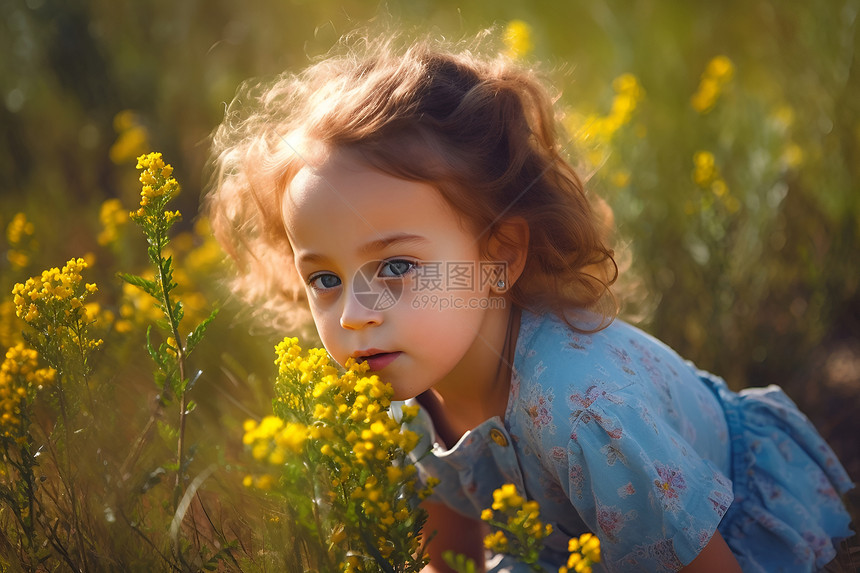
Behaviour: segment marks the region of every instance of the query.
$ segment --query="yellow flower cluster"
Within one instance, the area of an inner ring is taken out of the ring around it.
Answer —
[[[110,159],[117,164],[133,160],[139,154],[146,150],[148,146],[148,131],[141,123],[136,113],[131,110],[122,110],[114,116],[114,128],[118,137],[109,150]]]
[[[20,343],[8,349],[3,362],[0,366],[0,436],[13,439],[19,442],[26,439],[27,431],[26,425],[28,417],[26,413],[28,402],[31,398],[31,392],[53,383],[56,373],[52,368],[38,368],[38,353]]]
[[[589,162],[593,165],[602,165],[608,156],[608,147],[616,133],[623,127],[630,123],[639,104],[644,96],[644,90],[636,76],[630,73],[625,73],[615,78],[612,83],[614,94],[610,110],[607,115],[591,114],[584,117],[576,114],[570,115],[565,121],[565,126],[575,139],[585,146]],[[618,182],[619,186],[626,185],[627,181]]]
[[[602,143],[608,142],[619,129],[630,122],[634,112],[645,93],[634,74],[626,73],[615,78],[612,83],[615,94],[612,101],[610,112],[606,115],[592,115],[588,116],[583,127],[578,134],[583,141],[593,140]]]
[[[593,564],[599,563],[601,559],[599,538],[590,533],[586,533],[576,538],[571,538],[568,549],[570,554],[567,564],[559,569],[559,573],[567,573],[572,570],[578,573],[591,573]]]
[[[259,424],[253,420],[247,420],[244,426],[245,434],[243,440],[244,444],[252,447],[251,451],[254,458],[259,461],[265,461],[272,465],[277,466],[284,464],[289,453],[297,454],[303,451],[304,444],[308,436],[308,428],[300,423],[286,423],[281,419],[275,416],[266,416]]]
[[[114,243],[118,239],[120,229],[127,223],[129,215],[127,210],[123,208],[121,200],[113,198],[103,202],[100,209],[99,218],[102,225],[102,230],[98,236],[97,240],[100,245],[108,245]]]
[[[701,187],[705,187],[712,183],[717,177],[717,172],[714,154],[708,151],[698,151],[694,154],[693,161],[694,164],[693,177],[694,182]]]
[[[10,245],[16,245],[21,243],[28,237],[33,235],[35,230],[33,224],[27,220],[25,213],[17,213],[13,218],[7,228],[7,239]]]
[[[36,245],[34,237],[35,229],[33,223],[29,221],[24,213],[17,213],[10,222],[6,230],[6,236],[9,247],[7,254],[7,258],[14,269],[22,269],[28,265],[30,261],[30,255],[35,249]]]
[[[530,25],[522,20],[515,19],[509,22],[506,27],[504,33],[503,40],[506,47],[506,55],[513,59],[517,59],[525,57],[533,51],[532,33],[532,29]]]
[[[498,528],[485,538],[483,543],[488,550],[504,553],[512,553],[525,562],[533,564],[537,562],[543,539],[552,533],[552,526],[541,522],[539,504],[532,500],[527,501],[519,494],[514,484],[505,484],[493,492],[493,500],[492,509],[485,509],[481,515],[481,519]],[[497,519],[497,511],[500,515],[501,519]]]
[[[161,152],[153,152],[139,157],[138,158],[137,168],[142,170],[139,180],[142,184],[140,208],[131,214],[132,219],[140,223],[147,222],[154,223],[156,219],[168,201],[174,198],[180,192],[180,187],[176,179],[172,176],[173,170],[172,166],[164,163]],[[163,214],[168,226],[180,218],[180,213],[176,211],[165,211]]]
[[[13,300],[16,307],[16,315],[29,323],[36,321],[49,305],[59,304],[67,318],[74,314],[83,317],[86,313],[83,302],[88,295],[97,291],[97,286],[92,283],[87,284],[83,283],[81,271],[88,266],[83,258],[70,259],[62,269],[56,267],[43,271],[40,277],[32,277],[24,283],[17,283],[13,288]]]
[[[535,500],[527,501],[517,491],[515,485],[508,483],[493,492],[493,502],[491,507],[482,511],[481,518],[496,529],[484,539],[484,545],[488,550],[512,555],[524,563],[532,565],[534,571],[544,571],[537,563],[543,546],[543,540],[552,533],[552,526],[541,522],[539,505]],[[598,538],[589,533],[570,540],[569,545],[570,556],[566,564],[559,569],[559,573],[574,571],[578,573],[591,573],[591,565],[600,562],[600,547]]]
[[[722,54],[711,59],[702,75],[696,92],[691,96],[691,104],[694,109],[700,113],[705,114],[712,110],[715,105],[725,86],[732,79],[734,72],[734,66],[731,60]]]
[[[432,484],[422,488],[416,486],[417,472],[406,456],[418,444],[418,434],[402,428],[390,413],[392,388],[374,375],[366,377],[367,365],[350,360],[342,372],[323,349],[302,350],[296,338],[285,338],[276,348],[277,379],[276,384],[275,415],[245,423],[244,441],[254,459],[266,466],[265,474],[245,477],[246,485],[284,495],[300,515],[303,503],[325,504],[324,510],[307,508],[304,515],[325,513],[340,520],[329,527],[325,544],[343,550],[338,559],[342,570],[365,571],[360,560],[348,559],[348,555],[378,555],[385,559],[418,554],[420,529],[415,518],[414,497],[426,497]],[[402,420],[407,423],[417,415],[417,408],[403,406]],[[366,548],[372,542],[372,551]]]
[[[708,208],[712,205],[714,198],[724,204],[729,213],[736,213],[740,208],[740,201],[730,193],[728,187],[716,164],[715,156],[710,151],[697,151],[693,157],[693,164],[692,179],[701,189],[709,189],[713,194],[713,198],[707,198],[703,200],[703,205]]]
[[[41,275],[29,278],[23,283],[17,283],[12,291],[16,314],[33,328],[43,340],[63,350],[64,340],[69,342],[80,351],[86,354],[102,345],[104,340],[89,337],[88,328],[98,319],[93,313],[98,311],[98,307],[86,302],[87,298],[98,290],[96,284],[84,282],[81,273],[88,265],[83,258],[72,258],[61,269],[56,267],[43,271]]]

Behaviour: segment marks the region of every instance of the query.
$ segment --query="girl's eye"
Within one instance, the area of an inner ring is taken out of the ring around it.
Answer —
[[[382,262],[378,273],[381,278],[398,278],[407,274],[417,266],[417,262],[407,259],[391,259]]]
[[[308,280],[309,285],[316,290],[322,291],[335,288],[341,284],[340,278],[333,274],[329,273],[320,273],[310,277]]]

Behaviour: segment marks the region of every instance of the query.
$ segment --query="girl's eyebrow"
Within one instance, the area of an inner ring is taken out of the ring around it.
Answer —
[[[359,249],[359,253],[367,254],[382,250],[391,246],[401,246],[405,244],[422,244],[428,241],[425,237],[418,235],[406,233],[397,233],[377,239],[366,244]]]
[[[367,243],[358,249],[359,253],[365,255],[380,251],[391,246],[399,246],[411,244],[418,245],[427,243],[428,239],[420,235],[404,233],[398,233],[389,236],[385,236]],[[318,262],[326,259],[326,255],[310,252],[304,252],[299,255],[298,262],[303,263]]]

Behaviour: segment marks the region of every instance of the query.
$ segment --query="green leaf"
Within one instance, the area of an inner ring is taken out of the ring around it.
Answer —
[[[172,309],[172,316],[173,316],[177,326],[181,321],[184,317],[183,303],[181,301],[177,301]]]
[[[172,426],[164,422],[158,421],[157,424],[158,432],[162,439],[173,447],[178,438],[178,430]]]
[[[168,257],[161,260],[158,266],[159,267],[163,283],[165,284],[168,291],[171,290],[177,286],[173,281],[172,257]]]
[[[154,281],[135,275],[127,273],[117,273],[120,279],[128,283],[141,289],[152,296],[158,299],[159,297],[159,291],[158,284]]]
[[[458,573],[476,573],[476,566],[474,560],[462,554],[456,554],[452,551],[446,551],[441,555],[446,564]]]
[[[218,309],[214,309],[208,317],[195,327],[194,331],[189,334],[186,340],[186,356],[191,354],[191,353],[203,337],[208,326],[217,315],[219,311]]]
[[[157,266],[160,259],[160,253],[159,249],[155,245],[156,241],[147,232],[147,238],[150,244],[151,245],[147,248],[147,252],[150,260],[153,264]]]
[[[153,345],[151,339],[151,334],[152,326],[148,325],[146,332],[146,348],[150,356],[160,369],[164,370],[165,366],[162,355]]]

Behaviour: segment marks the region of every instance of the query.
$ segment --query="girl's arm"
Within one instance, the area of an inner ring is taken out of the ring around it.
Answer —
[[[441,503],[423,502],[423,507],[428,511],[428,518],[423,530],[425,541],[432,533],[433,535],[426,547],[427,552],[430,557],[430,564],[423,569],[421,573],[447,573],[451,571],[447,566],[441,556],[444,551],[451,551],[462,554],[474,560],[476,565],[476,571],[484,572],[484,561],[483,540],[484,534],[483,523],[463,516]]]
[[[717,531],[706,546],[696,558],[687,566],[682,569],[680,573],[742,573],[741,569],[733,554],[719,532]]]

